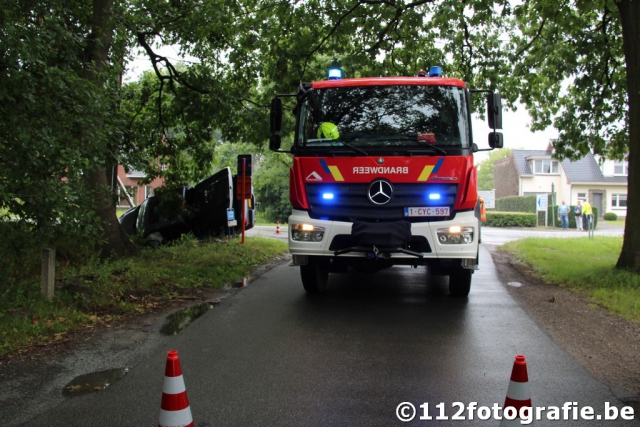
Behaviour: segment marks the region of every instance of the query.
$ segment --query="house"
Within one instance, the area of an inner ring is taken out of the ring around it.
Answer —
[[[122,165],[118,165],[118,172],[117,177],[121,184],[121,185],[118,185],[117,198],[117,207],[130,207],[129,202],[122,190],[122,186],[125,188],[134,206],[136,206],[143,202],[145,199],[153,195],[153,190],[163,185],[164,181],[162,178],[157,178],[148,184],[141,184],[140,181],[146,177],[145,173],[140,171],[132,170],[127,171]]]
[[[553,149],[550,143],[546,150],[513,150],[511,156],[494,163],[494,178],[496,198],[511,196],[524,196],[554,192],[557,205],[563,200],[570,205],[576,205],[578,200],[589,200],[592,206],[597,207],[599,216],[607,212],[614,212],[620,217],[626,217],[628,162],[605,160],[599,163],[591,152],[577,161],[564,160],[559,161],[552,158]]]

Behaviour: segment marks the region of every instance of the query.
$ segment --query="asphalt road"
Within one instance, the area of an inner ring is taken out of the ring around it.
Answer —
[[[563,406],[567,402],[576,402],[579,407],[592,406],[596,414],[604,414],[605,404],[622,408],[615,391],[594,379],[546,336],[513,300],[499,280],[488,251],[481,248],[481,269],[475,274],[469,299],[449,298],[444,280],[428,280],[424,270],[400,266],[372,275],[331,275],[328,295],[310,299],[301,288],[298,269],[282,264],[261,276],[243,290],[219,304],[175,337],[158,337],[130,368],[129,374],[103,391],[70,399],[27,423],[32,426],[157,426],[167,350],[178,349],[195,426],[359,426],[498,425],[498,420],[474,421],[435,420],[441,409],[451,418],[458,406],[474,402],[487,408],[504,403],[515,355],[526,355],[532,402],[535,407]],[[634,421],[536,420],[536,426],[616,426],[639,425],[637,414]],[[405,424],[397,419],[396,410],[401,402],[411,402],[420,411],[413,421]],[[419,421],[422,403],[428,403],[433,421]],[[491,239],[485,229],[485,244]]]

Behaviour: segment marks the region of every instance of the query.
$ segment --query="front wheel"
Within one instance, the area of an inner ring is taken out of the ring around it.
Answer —
[[[456,272],[449,275],[449,292],[451,296],[456,297],[467,297],[470,291],[471,284],[472,278],[472,270],[462,269]]]
[[[303,287],[307,293],[314,294],[318,294],[325,290],[328,282],[328,269],[326,263],[321,260],[312,258],[307,265],[300,266],[300,270]]]

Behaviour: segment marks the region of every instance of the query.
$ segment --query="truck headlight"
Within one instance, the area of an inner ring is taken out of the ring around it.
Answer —
[[[319,242],[323,240],[325,229],[324,227],[319,227],[309,224],[291,224],[291,234],[292,240],[297,241],[302,241]]]
[[[438,229],[437,232],[438,240],[440,244],[469,244],[473,242],[474,232],[474,227],[470,227],[450,226],[452,227]]]

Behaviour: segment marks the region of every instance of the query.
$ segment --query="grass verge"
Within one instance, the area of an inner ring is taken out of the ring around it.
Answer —
[[[278,240],[258,237],[247,237],[244,246],[239,240],[201,242],[191,237],[186,237],[175,244],[155,249],[145,248],[139,256],[103,263],[95,262],[79,267],[57,266],[55,295],[53,301],[47,302],[40,297],[39,278],[34,278],[7,286],[0,298],[0,357],[63,339],[66,333],[83,328],[89,328],[112,321],[127,314],[148,312],[171,300],[207,289],[216,289],[237,281],[246,276],[254,269],[271,261],[287,252],[287,244]]]
[[[601,237],[592,239],[584,238],[529,238],[510,242],[499,248],[515,255],[517,259],[530,265],[534,273],[545,280],[581,293],[595,303],[604,307],[614,314],[640,324],[640,275],[614,268],[622,247],[622,237]]]

